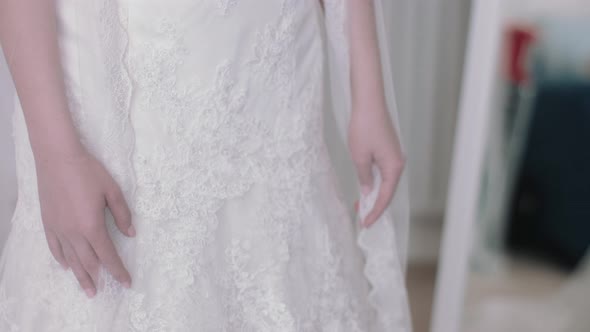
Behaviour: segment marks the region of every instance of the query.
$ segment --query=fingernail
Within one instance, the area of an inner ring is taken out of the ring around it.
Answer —
[[[122,283],[123,286],[128,289],[131,288],[131,283],[128,281],[126,281]]]
[[[367,195],[371,192],[371,187],[367,185],[363,185],[361,188],[361,193],[366,196]]]
[[[92,288],[87,288],[86,287],[85,292],[89,298],[92,298],[95,294],[95,290]]]
[[[134,237],[136,235],[136,231],[133,225],[131,225],[128,229],[128,234],[129,236]]]

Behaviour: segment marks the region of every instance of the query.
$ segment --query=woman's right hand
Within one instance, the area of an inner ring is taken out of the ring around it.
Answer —
[[[99,269],[101,264],[124,286],[129,288],[131,284],[131,276],[124,266],[108,233],[105,218],[105,208],[108,206],[120,231],[130,237],[135,236],[135,230],[131,222],[131,214],[120,187],[100,162],[85,150],[76,154],[65,158],[58,156],[45,158],[37,162],[37,175],[42,219],[49,248],[53,256],[66,269],[70,266],[80,285],[89,297],[96,295],[99,279]]]
[[[105,207],[109,207],[119,229],[128,236],[134,236],[134,230],[131,225],[131,214],[119,187],[104,167],[83,148],[71,117],[61,62],[62,56],[58,41],[59,21],[56,1],[1,0],[0,5],[0,42],[9,66],[26,122],[30,143],[35,159],[42,219],[49,247],[56,259],[66,268],[71,267],[80,284],[91,298],[96,293],[101,263],[123,285],[130,286],[131,278],[124,266],[108,233],[105,218]]]

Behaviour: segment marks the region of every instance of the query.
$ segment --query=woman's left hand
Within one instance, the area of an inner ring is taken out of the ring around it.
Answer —
[[[394,195],[405,164],[405,159],[401,149],[400,141],[384,102],[375,101],[381,98],[372,99],[368,102],[356,103],[353,108],[349,125],[348,140],[349,149],[357,170],[362,194],[366,195],[371,192],[374,184],[372,169],[373,163],[377,166],[382,178],[379,193],[373,208],[362,222],[363,227],[368,227],[377,221],[390,203]]]

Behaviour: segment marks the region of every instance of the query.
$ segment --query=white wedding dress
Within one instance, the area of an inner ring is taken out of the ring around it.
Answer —
[[[19,192],[11,231],[0,260],[0,331],[68,332],[139,331],[406,331],[410,329],[404,284],[404,238],[394,231],[396,224],[384,216],[372,229],[360,232],[341,189],[325,136],[325,112],[332,98],[338,98],[335,70],[347,64],[343,20],[344,1],[327,1],[325,14],[317,0],[114,0],[94,1],[58,0],[62,60],[71,112],[84,145],[101,161],[119,183],[132,210],[137,236],[129,239],[118,232],[108,211],[106,215],[111,235],[134,281],[130,290],[123,287],[102,269],[102,283],[95,298],[87,298],[70,270],[64,271],[49,253],[41,222],[34,163],[21,108],[13,113]]]

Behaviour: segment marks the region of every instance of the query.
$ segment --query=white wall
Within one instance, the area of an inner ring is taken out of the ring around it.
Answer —
[[[386,0],[387,10],[392,10],[394,14],[393,22],[389,22],[393,40],[392,50],[394,78],[403,131],[409,153],[408,165],[412,219],[410,237],[409,260],[414,263],[435,261],[438,256],[441,223],[445,210],[450,163],[454,133],[469,12],[470,0]]]
[[[519,0],[517,1],[503,1],[503,9],[505,12],[505,16],[509,18],[514,17],[528,19],[534,18],[538,16],[551,15],[565,15],[569,16],[586,15],[590,14],[590,1],[586,0]]]
[[[394,20],[390,23],[393,39],[394,77],[399,107],[409,152],[409,161],[408,165],[411,201],[413,215],[421,219],[439,219],[443,214],[446,201],[447,181],[450,165],[456,111],[459,91],[470,0],[391,0],[386,3],[394,13]]]

